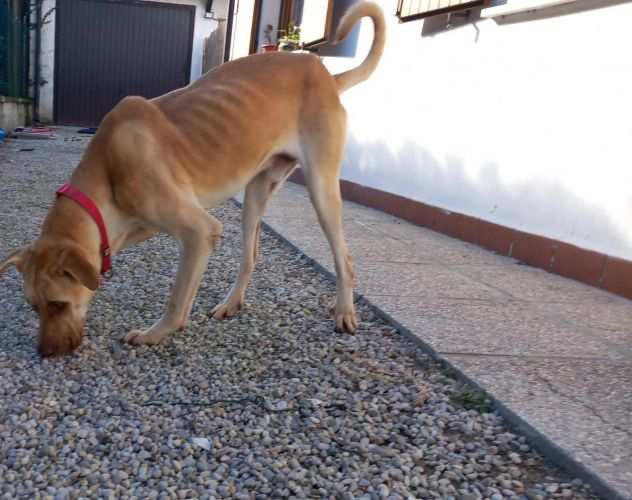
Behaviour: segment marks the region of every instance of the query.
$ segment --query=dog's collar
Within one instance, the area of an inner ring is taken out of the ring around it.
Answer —
[[[111,255],[106,226],[101,213],[99,209],[93,201],[89,197],[79,190],[66,183],[56,191],[57,196],[64,196],[69,198],[85,209],[97,225],[100,235],[100,252],[102,260],[101,275],[104,276],[111,271]]]

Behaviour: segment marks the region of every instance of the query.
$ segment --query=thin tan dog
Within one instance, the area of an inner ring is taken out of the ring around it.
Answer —
[[[355,331],[357,324],[352,295],[353,277],[352,262],[343,236],[339,174],[345,138],[346,115],[338,94],[370,77],[379,62],[385,44],[385,24],[382,10],[374,3],[357,3],[346,13],[336,33],[336,41],[343,40],[362,17],[371,17],[376,31],[370,52],[360,67],[332,76],[312,54],[269,53],[250,56],[217,67],[189,86],[151,100],[135,97],[125,98],[105,117],[70,180],[71,185],[89,197],[100,210],[110,239],[112,255],[161,231],[171,235],[180,243],[180,260],[173,289],[164,316],[147,330],[132,330],[124,339],[131,344],[155,344],[185,326],[208,259],[222,233],[222,224],[205,210],[227,200],[245,187],[242,221],[243,253],[238,279],[223,301],[212,310],[213,318],[220,319],[234,315],[240,309],[255,263],[261,218],[268,200],[298,164],[302,166],[311,200],[333,252],[337,277],[335,316],[336,330]],[[98,227],[85,209],[64,195],[56,199],[43,224],[40,237],[33,243],[15,251],[0,266],[0,273],[13,264],[23,273],[25,297],[40,316],[39,352],[45,356],[72,352],[80,343],[87,309],[98,283],[102,260]]]

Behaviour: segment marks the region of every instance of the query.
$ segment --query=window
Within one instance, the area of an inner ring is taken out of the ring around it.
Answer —
[[[255,0],[250,53],[260,52],[267,45],[276,45],[277,41],[287,30],[291,24],[300,27],[300,38],[305,48],[309,49],[319,46],[327,41],[331,33],[334,0]]]
[[[264,46],[275,46],[280,35],[279,30],[281,20],[282,8],[282,3],[278,0],[259,0],[255,2],[255,11],[253,21],[253,28],[251,42],[250,53],[261,52]]]
[[[487,4],[489,0],[399,0],[396,14],[399,18],[401,22],[405,22],[445,13],[461,10],[465,10],[470,8]]]
[[[333,0],[294,0],[288,3],[291,5],[291,13],[289,21],[301,28],[301,39],[304,43],[306,47],[314,47],[327,41],[331,33],[332,7]]]
[[[356,55],[361,25],[359,22],[352,30],[345,39],[335,44],[333,42],[333,37],[323,44],[319,45],[315,50],[318,55],[324,57],[353,57]],[[333,16],[332,27],[331,31],[332,35],[337,31],[341,19],[351,6],[355,4],[359,0],[334,0]]]

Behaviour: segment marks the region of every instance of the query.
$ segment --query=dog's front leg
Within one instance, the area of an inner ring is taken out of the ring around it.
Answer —
[[[179,227],[170,233],[177,238],[180,244],[180,258],[174,286],[165,313],[162,318],[146,331],[133,330],[125,337],[125,341],[133,345],[146,344],[157,344],[172,332],[184,329],[190,313],[192,305],[210,256],[222,234],[222,224],[216,219],[200,208],[189,215],[186,227]]]

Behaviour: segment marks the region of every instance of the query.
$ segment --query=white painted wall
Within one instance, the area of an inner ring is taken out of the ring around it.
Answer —
[[[254,10],[255,0],[237,0],[234,13],[235,15],[234,19],[230,58],[231,60],[241,57],[247,56],[249,52],[251,34]],[[276,0],[280,2],[282,0]]]
[[[0,96],[0,127],[6,131],[9,131],[17,127],[23,126],[28,123],[30,123],[31,107],[30,101],[20,98],[15,98]]]
[[[42,15],[49,15],[42,28],[41,39],[41,56],[40,63],[41,79],[39,107],[39,115],[42,122],[53,122],[54,87],[55,41],[55,14],[54,9],[56,4],[56,0],[43,0],[42,7]],[[31,46],[34,51],[35,47],[34,36],[33,35]],[[32,57],[33,62],[36,58]]]
[[[349,137],[342,177],[357,183],[396,193],[419,201],[631,260],[632,254],[632,66],[630,62],[632,4],[626,3],[566,15],[502,25],[489,19],[427,37],[420,36],[424,20],[399,24],[394,15],[397,0],[380,0],[388,19],[387,47],[382,63],[373,78],[342,95],[349,117]],[[372,39],[372,27],[368,21],[362,25],[357,59],[326,58],[326,64],[334,74],[362,60]]]
[[[55,26],[55,17],[54,11],[49,18],[50,22],[43,27],[42,34],[42,58],[41,62],[42,78],[46,83],[40,89],[40,119],[44,122],[52,122],[53,118],[54,76]],[[164,3],[169,3],[189,5],[195,5],[196,9],[195,16],[193,49],[191,67],[191,82],[201,76],[204,45],[204,39],[208,37],[217,26],[216,20],[204,18],[206,0],[158,0]],[[213,0],[213,10],[216,17],[225,18],[227,13],[228,0]],[[55,6],[56,0],[44,0],[42,12],[45,13]]]

